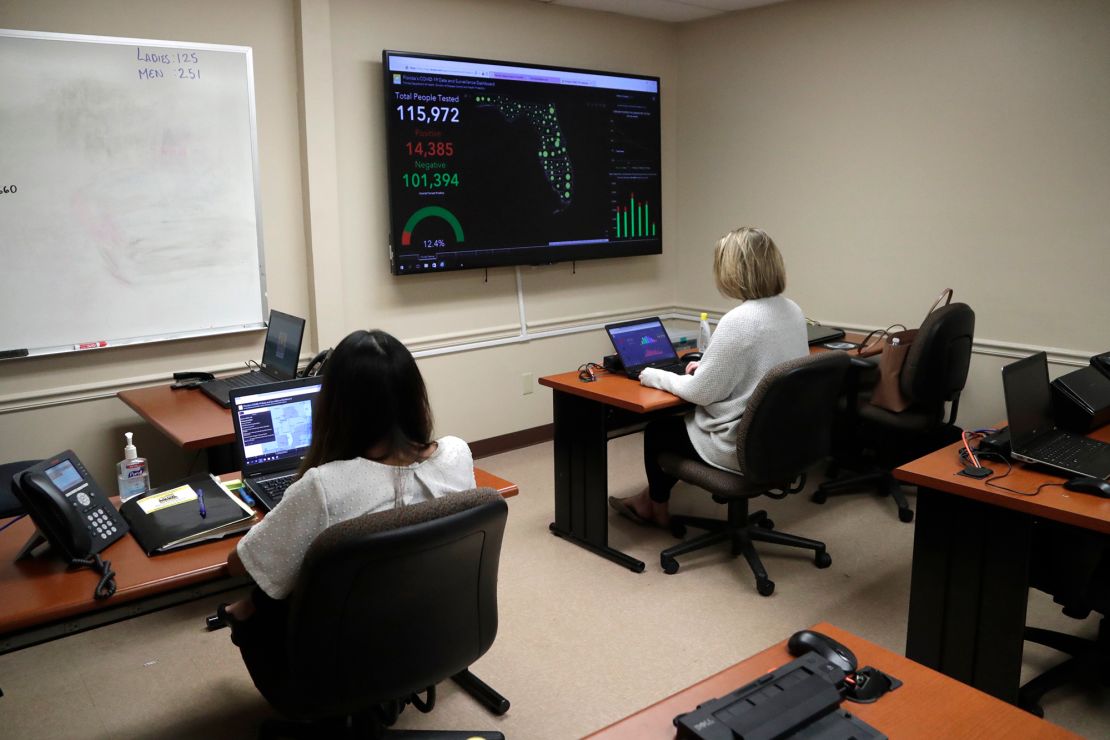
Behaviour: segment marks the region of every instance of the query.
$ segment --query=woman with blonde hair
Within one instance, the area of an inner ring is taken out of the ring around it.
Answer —
[[[782,255],[773,240],[763,230],[743,226],[723,236],[716,244],[713,267],[716,286],[723,295],[742,301],[720,319],[710,344],[699,361],[688,363],[685,376],[651,368],[644,370],[639,379],[643,385],[666,390],[697,406],[691,413],[652,421],[645,430],[644,461],[649,486],[643,492],[624,499],[610,497],[610,505],[623,515],[639,523],[668,527],[670,492],[677,480],[663,472],[656,460],[663,450],[689,456],[695,455],[716,468],[743,473],[737,470],[736,430],[750,396],[767,371],[776,365],[808,354],[806,323],[800,307],[782,294],[785,288],[785,269]]]

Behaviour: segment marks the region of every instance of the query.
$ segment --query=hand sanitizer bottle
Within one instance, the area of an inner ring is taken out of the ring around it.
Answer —
[[[124,435],[126,439],[126,445],[124,449],[124,458],[117,466],[117,478],[121,502],[126,500],[145,493],[149,490],[149,475],[146,458],[138,457],[136,448],[132,440],[133,434],[129,432]]]
[[[708,314],[705,312],[701,312],[700,317],[699,333],[697,339],[697,351],[704,353],[710,344],[711,338],[711,328],[708,321]]]

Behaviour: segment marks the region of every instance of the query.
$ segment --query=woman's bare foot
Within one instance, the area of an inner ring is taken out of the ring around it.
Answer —
[[[656,502],[651,499],[646,489],[637,494],[621,500],[630,508],[643,519],[663,528],[668,528],[670,524],[669,506],[668,502]]]

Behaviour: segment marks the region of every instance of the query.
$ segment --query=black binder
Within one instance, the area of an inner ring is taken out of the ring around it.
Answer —
[[[1092,365],[1061,376],[1052,382],[1054,413],[1057,424],[1066,429],[1079,433],[1087,433],[1110,422],[1110,379]]]
[[[254,512],[222,487],[217,480],[207,473],[184,479],[123,503],[119,510],[130,526],[132,533],[145,552],[149,555],[168,551],[247,530],[254,522]],[[199,495],[202,491],[206,515],[201,518]]]

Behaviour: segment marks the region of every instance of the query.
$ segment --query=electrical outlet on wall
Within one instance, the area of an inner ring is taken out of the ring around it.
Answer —
[[[530,373],[523,373],[521,377],[521,389],[522,395],[528,395],[532,393],[534,384],[533,379],[533,375]]]

